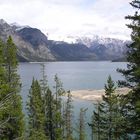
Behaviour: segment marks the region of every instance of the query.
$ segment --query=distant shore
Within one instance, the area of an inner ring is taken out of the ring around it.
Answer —
[[[72,97],[76,99],[79,99],[91,101],[100,101],[102,99],[102,95],[106,94],[105,93],[105,90],[101,89],[103,90],[79,90],[71,91]],[[118,88],[117,90],[116,88],[116,93],[119,94],[126,94],[131,90],[127,88]]]

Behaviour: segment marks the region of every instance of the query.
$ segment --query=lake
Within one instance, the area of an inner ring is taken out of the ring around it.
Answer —
[[[116,69],[119,68],[125,69],[127,65],[125,62],[120,62],[99,61],[95,62],[48,62],[44,63],[45,65],[45,71],[47,76],[48,82],[51,88],[52,89],[54,85],[54,77],[56,73],[63,83],[63,85],[64,89],[68,90],[89,89],[103,89],[107,79],[109,75],[111,75],[113,80],[117,82],[119,80],[123,79],[123,78],[120,73],[116,72]],[[23,104],[24,108],[25,108],[25,104],[27,100],[27,97],[32,80],[33,77],[37,79],[41,79],[41,67],[40,63],[20,63],[19,68],[19,73],[21,77],[22,85],[22,92]],[[94,107],[91,101],[76,100],[75,98],[74,103],[74,108],[75,116],[76,120],[78,117],[78,113],[81,107],[88,108],[87,115],[87,121],[90,121],[90,117],[92,114]],[[90,130],[88,126],[87,128],[87,132],[91,131]],[[88,138],[86,139],[89,139],[90,132],[89,134],[88,132]],[[24,109],[25,113],[26,112],[25,109]]]
[[[48,77],[48,79],[50,86],[52,86],[54,82],[53,83],[54,75],[57,74],[58,74],[58,76],[61,80],[63,83],[64,88],[68,90],[85,89],[100,89],[104,88],[104,85],[106,82],[107,77],[110,75],[112,76],[113,80],[117,81],[118,79],[122,79],[122,78],[121,74],[116,72],[116,69],[119,68],[126,68],[126,63],[124,62],[112,62],[107,61],[103,62],[46,62],[45,64],[46,68],[45,71]],[[20,63],[19,71],[23,85],[24,86],[28,88],[31,83],[32,78],[33,76],[38,79],[42,78],[41,77],[40,70],[41,68],[40,63]]]

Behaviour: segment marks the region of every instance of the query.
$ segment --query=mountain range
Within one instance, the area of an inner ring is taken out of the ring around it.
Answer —
[[[11,35],[15,44],[16,44],[17,48],[17,55],[19,60],[22,61],[83,61],[104,60],[120,60],[125,57],[127,50],[126,44],[130,44],[130,41],[126,41],[117,39],[107,38],[103,38],[98,36],[88,37],[73,37],[75,41],[70,43],[63,41],[61,41],[49,40],[47,36],[38,29],[37,28],[33,28],[29,26],[21,26],[17,24],[9,24],[5,21],[2,19],[0,19],[0,38],[5,42],[9,35]]]

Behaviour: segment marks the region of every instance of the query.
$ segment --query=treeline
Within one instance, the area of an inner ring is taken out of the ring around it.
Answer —
[[[2,40],[0,40],[0,140],[13,140],[18,137],[18,138],[23,136],[24,128],[24,120],[23,118],[24,116],[22,112],[22,102],[21,98],[19,94],[21,86],[21,84],[19,80],[20,78],[17,72],[18,63],[16,57],[16,47],[13,42],[11,37],[9,37],[6,43],[2,42]]]
[[[52,93],[47,83],[47,80],[44,71],[44,65],[42,65],[42,78],[40,81],[33,79],[29,94],[29,99],[27,104],[28,116],[28,130],[27,134],[26,139],[32,140],[36,139],[43,140],[56,140],[73,139],[72,132],[73,131],[72,126],[72,101],[70,93],[68,93],[68,98],[66,102],[62,101],[62,97],[65,93],[64,89],[62,88],[62,84],[61,82],[56,75],[54,81],[55,79],[55,84],[54,89],[56,90]]]
[[[118,82],[118,86],[124,87],[123,86],[127,87],[131,89],[129,93],[125,95],[121,95],[116,93],[116,87],[110,75],[105,86],[105,94],[106,95],[102,96],[102,101],[95,104],[95,108],[93,112],[91,112],[92,117],[90,122],[86,122],[85,118],[86,110],[88,109],[81,108],[79,112],[79,117],[76,123],[76,127],[74,127],[73,120],[74,115],[73,110],[73,104],[72,97],[69,90],[66,92],[63,88],[60,80],[56,75],[54,79],[55,83],[53,92],[49,87],[46,74],[44,64],[41,70],[42,76],[41,81],[33,78],[31,88],[30,88],[26,107],[27,111],[27,119],[25,123],[24,114],[22,111],[22,99],[20,95],[20,91],[22,86],[20,82],[20,77],[17,72],[18,64],[16,53],[17,52],[16,47],[12,40],[13,39],[9,36],[6,43],[0,40],[0,140],[87,140],[86,133],[86,123],[90,128],[92,133],[91,140],[140,140],[140,17],[139,13],[140,5],[140,0],[135,0],[130,3],[133,7],[137,9],[134,16],[127,16],[126,19],[133,20],[131,24],[127,25],[132,31],[131,37],[133,42],[128,46],[129,48],[127,59],[129,63],[128,64],[127,70],[118,69],[118,72],[122,73],[127,80]],[[67,98],[64,98],[64,95],[67,96]]]
[[[26,107],[27,113],[27,119],[24,118],[25,115],[22,111],[22,99],[20,95],[21,85],[20,81],[20,77],[17,72],[18,64],[16,53],[16,47],[12,40],[10,35],[6,43],[0,40],[0,140],[72,140],[76,139],[76,136],[73,136],[73,110],[72,97],[69,90],[66,93],[62,86],[63,85],[56,74],[54,80],[55,81],[54,92],[51,91],[48,85],[47,81],[47,77],[45,74],[45,68],[42,64],[41,74],[42,72],[42,79],[39,81],[33,78],[31,87],[29,91]],[[84,131],[83,110],[81,109],[78,126],[74,129],[78,132],[79,139],[84,139]],[[64,95],[68,97],[63,100]]]

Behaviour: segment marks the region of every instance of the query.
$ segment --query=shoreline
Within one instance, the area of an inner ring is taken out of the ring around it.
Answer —
[[[105,90],[103,89],[99,90],[77,90],[71,91],[72,97],[76,99],[84,100],[91,101],[101,101],[102,97],[102,95],[106,94],[105,93]],[[131,90],[128,88],[118,88],[117,90],[116,88],[116,93],[119,94],[126,94]]]

